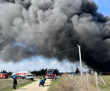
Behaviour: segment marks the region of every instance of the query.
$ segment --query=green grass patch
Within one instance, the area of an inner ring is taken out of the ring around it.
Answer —
[[[110,76],[102,76],[102,77],[105,82],[107,86],[102,85],[104,84],[99,85],[99,86],[101,89],[101,91],[110,91]]]
[[[32,83],[34,81],[27,81],[27,82],[19,84],[18,84],[16,89],[20,88]],[[0,89],[0,91],[13,91],[14,90],[15,91],[12,86],[8,86],[2,89]]]
[[[99,85],[99,86],[101,90],[99,91],[110,91],[110,85],[105,86],[103,85]]]
[[[49,91],[55,91],[56,88],[58,88],[58,84],[62,79],[63,78],[59,78],[56,80],[51,80],[51,85],[48,90]]]

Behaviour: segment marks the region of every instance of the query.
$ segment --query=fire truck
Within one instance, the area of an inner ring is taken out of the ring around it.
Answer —
[[[52,69],[50,69],[46,71],[46,78],[53,79],[54,77],[54,70]]]
[[[6,73],[0,73],[0,79],[7,79],[8,78],[8,74]]]

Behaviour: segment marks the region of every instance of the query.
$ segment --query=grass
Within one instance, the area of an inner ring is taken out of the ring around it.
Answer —
[[[58,86],[59,82],[63,79],[61,78],[56,79],[58,80],[51,80],[52,82],[51,81],[51,85],[48,90],[49,91],[55,91],[55,89],[59,87]]]
[[[81,78],[78,76],[67,75],[63,75],[60,79],[57,80],[52,82],[51,87],[47,90],[50,91],[96,91],[96,88],[90,84],[88,82],[88,85],[86,81],[85,78],[83,78],[83,82],[81,82]]]
[[[81,80],[80,76],[76,75],[78,76],[66,75],[65,75],[63,76],[59,79],[55,80],[57,81],[52,81],[50,88],[49,87],[48,91],[99,91],[97,90],[104,91],[110,91],[110,76],[102,76],[102,77],[105,82],[107,86],[104,86],[100,78],[101,77],[98,77],[99,87],[100,88],[96,88],[95,82],[96,84],[95,80],[95,76],[93,75],[89,75],[89,80],[88,78],[89,82],[87,82],[87,79],[85,74],[83,77],[83,82],[81,82]]]
[[[110,76],[102,76],[102,77],[105,82],[107,86],[105,86],[102,84],[99,85],[99,86],[101,89],[101,91],[110,91]]]
[[[28,82],[20,84],[17,86],[17,89],[25,86],[32,83],[34,81],[28,80]]]
[[[11,79],[0,79],[0,91],[13,91],[13,80]],[[33,81],[22,79],[18,79],[18,82],[17,89],[24,86],[33,82]]]

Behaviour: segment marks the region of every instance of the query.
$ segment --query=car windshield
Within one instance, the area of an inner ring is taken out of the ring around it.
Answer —
[[[53,72],[52,71],[48,71],[47,74],[52,74]]]

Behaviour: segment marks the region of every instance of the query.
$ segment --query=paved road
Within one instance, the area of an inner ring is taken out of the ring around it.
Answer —
[[[39,80],[37,79],[36,81],[30,84],[16,90],[13,91],[47,91],[47,90],[49,87],[51,83],[50,79],[47,79],[45,83],[45,85],[46,86],[42,87],[43,86],[39,87]]]

